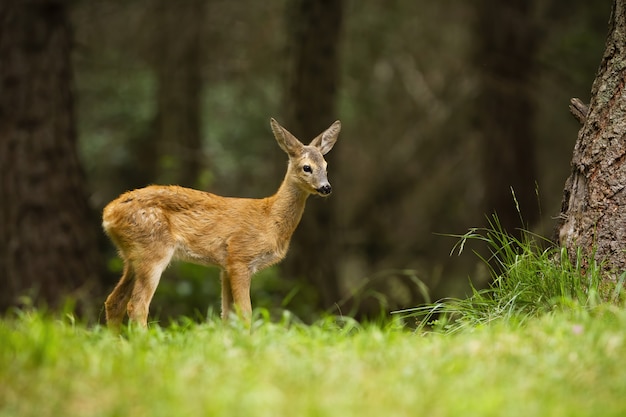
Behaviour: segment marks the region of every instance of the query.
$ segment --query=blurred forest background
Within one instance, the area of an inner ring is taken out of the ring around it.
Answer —
[[[303,141],[310,140],[339,118],[343,127],[337,145],[327,157],[334,194],[328,199],[310,198],[285,262],[253,279],[253,306],[290,309],[305,320],[323,311],[369,317],[446,296],[462,296],[468,291],[470,277],[475,287],[487,285],[488,275],[470,249],[461,256],[449,256],[456,239],[448,236],[485,224],[486,214],[495,212],[509,232],[523,227],[549,237],[558,213],[579,124],[567,111],[571,96],[586,101],[603,52],[612,1],[518,0],[431,1],[421,0],[362,1],[354,0],[238,0],[108,0],[76,0],[66,5],[73,36],[74,96],[80,158],[87,177],[90,205],[96,213],[123,191],[153,183],[176,183],[230,196],[263,197],[274,193],[283,177],[286,159],[270,132],[269,120],[272,116]],[[219,281],[216,270],[176,263],[166,271],[152,305],[153,315],[163,318],[180,314],[200,317],[219,309]],[[103,268],[95,299],[101,303],[119,277],[122,268],[112,246],[99,231]],[[92,228],[100,230],[96,215]]]

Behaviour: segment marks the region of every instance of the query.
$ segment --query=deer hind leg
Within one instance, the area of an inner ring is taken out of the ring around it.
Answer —
[[[143,259],[133,262],[135,273],[134,285],[127,308],[129,319],[145,328],[147,325],[147,320],[150,304],[160,280],[161,274],[170,262],[174,252],[173,248],[159,255],[154,254],[148,259]]]
[[[105,302],[106,319],[108,327],[115,330],[119,329],[123,321],[128,302],[130,298],[134,282],[134,271],[130,262],[126,259],[124,259],[124,267],[123,274],[120,280],[108,297]]]

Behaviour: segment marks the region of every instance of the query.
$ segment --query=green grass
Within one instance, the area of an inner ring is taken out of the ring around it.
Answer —
[[[119,337],[99,326],[78,324],[70,315],[49,315],[34,310],[17,312],[0,320],[0,417],[11,416],[136,416],[422,416],[626,416],[626,373],[621,363],[626,354],[626,312],[621,294],[624,275],[612,287],[603,283],[600,264],[583,262],[579,253],[573,262],[562,251],[527,233],[517,240],[498,228],[496,220],[489,229],[474,229],[460,237],[458,249],[462,250],[469,239],[477,239],[491,246],[490,264],[494,281],[490,288],[474,291],[468,298],[449,300],[400,312],[388,323],[359,324],[350,319],[330,317],[306,326],[286,312],[278,323],[271,323],[269,312],[257,310],[251,333],[236,323],[225,325],[215,318],[200,324],[184,318],[164,329],[155,324],[147,331],[130,329]]]
[[[547,314],[520,327],[501,322],[448,334],[411,332],[396,326],[361,325],[329,319],[310,326],[300,324],[257,322],[251,335],[236,326],[226,326],[215,320],[202,324],[187,322],[164,329],[156,326],[145,332],[134,331],[122,338],[99,327],[87,328],[68,319],[48,317],[34,312],[0,320],[0,416],[238,416],[459,416],[526,416],[530,415],[571,416],[620,416],[626,414],[626,376],[621,363],[626,354],[626,312],[605,304],[591,311],[580,310]]]
[[[400,317],[417,319],[420,328],[433,328],[439,331],[451,332],[495,322],[505,321],[510,325],[523,325],[526,321],[554,311],[577,309],[589,311],[604,303],[624,305],[623,288],[626,272],[618,275],[614,281],[606,280],[606,272],[596,260],[583,258],[581,251],[570,257],[565,249],[553,246],[549,240],[526,231],[519,231],[520,237],[515,237],[501,229],[497,216],[493,215],[488,228],[475,228],[460,236],[458,242],[453,251],[463,252],[468,242],[479,241],[485,244],[489,250],[489,256],[478,255],[490,271],[492,282],[487,289],[473,289],[471,296],[460,299],[446,299],[438,302],[396,312]]]

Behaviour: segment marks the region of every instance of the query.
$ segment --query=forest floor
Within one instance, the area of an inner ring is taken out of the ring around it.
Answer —
[[[522,322],[498,321],[449,332],[414,331],[395,323],[384,325],[364,325],[345,319],[329,318],[309,326],[287,319],[277,324],[258,318],[251,333],[235,325],[225,325],[216,319],[200,324],[185,320],[165,328],[154,325],[147,331],[132,330],[119,337],[100,326],[90,327],[75,322],[71,316],[51,316],[35,312],[24,312],[0,319],[0,416],[136,416],[405,416],[626,416],[626,373],[622,363],[626,355],[626,310],[605,303],[592,309],[561,309]]]

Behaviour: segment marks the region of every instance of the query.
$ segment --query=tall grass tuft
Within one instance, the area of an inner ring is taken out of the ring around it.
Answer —
[[[626,273],[620,276],[616,285],[610,288],[603,282],[601,265],[592,257],[586,261],[579,250],[573,264],[566,250],[555,246],[550,240],[527,231],[520,231],[520,237],[516,237],[504,231],[494,214],[485,228],[474,228],[462,235],[456,235],[459,240],[451,252],[462,253],[469,241],[481,241],[488,247],[490,255],[486,257],[476,253],[489,270],[491,278],[491,285],[485,289],[472,288],[470,296],[463,299],[445,299],[435,303],[395,313],[416,318],[420,329],[432,328],[446,332],[455,332],[464,328],[479,326],[496,320],[522,324],[531,318],[563,308],[579,308],[590,310],[605,302],[615,302],[619,300]]]

